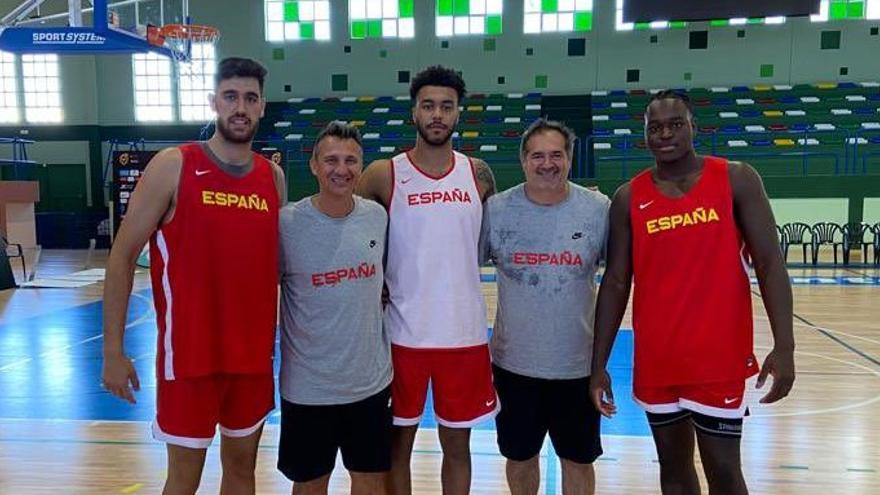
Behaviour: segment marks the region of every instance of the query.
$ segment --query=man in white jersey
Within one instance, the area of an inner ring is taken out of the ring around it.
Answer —
[[[609,199],[599,192],[589,190],[567,180],[575,141],[575,134],[559,122],[538,119],[523,133],[520,154],[526,182],[493,196],[485,205],[481,255],[484,260],[492,259],[497,269],[498,289],[497,314],[490,346],[493,360],[494,381],[502,408],[496,419],[497,440],[501,452],[507,459],[506,472],[511,495],[537,495],[540,477],[539,454],[546,436],[550,435],[556,455],[561,458],[563,495],[585,495],[595,493],[593,462],[602,452],[599,434],[600,415],[592,404],[588,392],[596,286],[596,270],[607,240]]]
[[[436,65],[418,73],[409,87],[413,105],[413,119],[419,135],[412,151],[370,164],[362,175],[356,193],[382,203],[389,211],[388,251],[385,274],[389,297],[384,322],[391,339],[394,374],[392,390],[395,429],[392,444],[392,464],[389,487],[392,495],[411,494],[410,460],[416,432],[423,412],[429,381],[431,386],[443,458],[441,477],[444,494],[469,494],[471,472],[469,443],[471,426],[493,417],[500,408],[492,383],[488,346],[485,304],[480,289],[478,247],[483,201],[495,192],[494,179],[487,163],[453,151],[450,140],[460,115],[459,107],[466,87],[459,73]]]

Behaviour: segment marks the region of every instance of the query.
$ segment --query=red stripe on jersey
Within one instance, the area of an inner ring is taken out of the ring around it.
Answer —
[[[637,387],[676,385],[728,381],[745,378],[758,371],[753,351],[753,333],[750,282],[743,256],[744,242],[734,217],[733,200],[726,159],[706,156],[700,180],[681,198],[671,198],[662,194],[654,184],[651,169],[644,171],[631,181],[630,213],[633,241],[634,314],[633,321],[635,339],[634,380]]]

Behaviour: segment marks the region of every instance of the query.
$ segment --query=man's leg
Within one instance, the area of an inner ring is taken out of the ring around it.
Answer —
[[[441,479],[444,495],[465,495],[469,493],[471,479],[470,428],[449,428],[442,425],[438,425],[439,438],[443,454]]]
[[[421,349],[408,348],[391,344],[392,363],[394,371],[391,388],[392,402],[393,426],[391,434],[391,468],[388,478],[388,492],[392,495],[408,495],[412,494],[411,481],[411,456],[419,423],[422,417],[426,400],[432,362],[431,353]]]
[[[566,459],[561,459],[562,473],[562,489],[563,495],[593,495],[595,492],[595,472],[592,463],[588,464],[577,463]]]
[[[382,495],[386,494],[385,485],[387,473],[362,473],[349,471],[351,479],[351,495]]]
[[[255,471],[258,445],[262,431],[262,425],[260,425],[255,432],[243,437],[232,437],[223,435],[221,441],[221,462],[223,470],[220,494],[225,495],[255,494]]]
[[[714,418],[694,413],[694,421],[696,426],[697,438],[704,470],[709,486],[709,495],[747,495],[748,493],[741,467],[740,440],[740,434],[731,432],[741,432],[742,420],[731,420]]]
[[[167,479],[162,494],[169,495],[187,495],[194,494],[198,488],[205,461],[206,453],[216,432],[219,398],[216,379],[212,376],[203,378],[168,380],[157,379],[156,418],[152,425],[152,434],[155,439],[166,443],[168,464],[167,469]]]
[[[292,489],[292,495],[327,495],[328,491],[329,482],[331,474],[329,473],[321,477],[305,482],[295,482]],[[352,493],[354,493],[354,481],[352,481]]]
[[[686,411],[681,411],[676,413],[648,415],[657,452],[660,469],[661,487],[663,495],[700,495],[700,486],[694,463],[695,435],[694,428],[690,419],[690,413]]]
[[[166,482],[163,491],[163,495],[190,495],[195,494],[199,486],[206,455],[206,449],[197,449],[167,444],[168,461]]]
[[[411,495],[412,491],[411,484],[411,456],[418,425],[414,426],[394,426],[392,433],[391,456],[391,469],[388,478],[388,492],[392,495]]]
[[[540,482],[540,475],[539,454],[525,461],[516,461],[511,459],[507,459],[506,464],[506,475],[511,495],[537,495]]]
[[[272,374],[261,374],[257,375],[224,375],[218,378],[223,392],[220,412],[221,460],[223,471],[220,494],[225,495],[251,494],[255,493],[255,470],[258,447],[265,419],[274,407],[274,378]]]
[[[543,387],[545,381],[511,372],[496,365],[492,366],[495,387],[498,395],[498,399],[503,406],[495,418],[498,445],[501,453],[506,459],[506,475],[511,495],[537,495],[540,482],[540,465],[539,454],[548,430],[545,415]]]

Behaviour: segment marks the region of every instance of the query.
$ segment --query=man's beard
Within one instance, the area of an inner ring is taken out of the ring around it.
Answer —
[[[216,121],[216,127],[221,136],[227,141],[232,143],[241,144],[250,143],[253,139],[257,131],[258,125],[253,125],[249,132],[244,135],[240,135],[235,133],[230,130],[225,121],[218,118]]]
[[[424,141],[431,145],[436,146],[442,146],[446,144],[452,137],[454,129],[449,129],[447,134],[439,138],[432,138],[424,128],[418,123],[416,126],[418,133]]]

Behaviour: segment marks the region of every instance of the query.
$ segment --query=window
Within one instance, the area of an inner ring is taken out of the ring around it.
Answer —
[[[331,40],[330,19],[330,0],[265,0],[265,7],[266,30],[265,35],[267,41],[274,42],[305,40]],[[382,0],[370,0],[365,3],[375,3]]]
[[[25,117],[28,122],[60,122],[64,119],[62,110],[58,58],[57,54],[24,54],[22,58],[22,65],[25,111]]]
[[[213,112],[210,107],[208,96],[213,90],[215,69],[215,46],[211,43],[194,43],[191,49],[192,62],[188,63],[181,63],[178,69],[178,102],[180,121],[200,121],[205,122],[213,118]]]
[[[166,121],[173,120],[171,61],[168,57],[151,52],[133,55],[135,104],[135,117],[137,121],[145,122]]]
[[[634,30],[680,28],[688,27],[688,23],[684,21],[669,21],[661,20],[649,22],[623,23],[623,4],[624,0],[616,0],[616,29],[619,31]],[[709,21],[709,26],[714,27],[736,26],[747,25],[782,24],[786,22],[786,17],[769,17],[767,18],[749,18],[721,19]]]
[[[414,11],[414,0],[349,0],[350,28],[351,39],[378,38],[413,38],[415,34]]]
[[[502,22],[503,0],[436,0],[436,36],[441,37],[446,37],[462,35],[500,35],[502,31]]]
[[[632,30],[677,28],[682,28],[687,27],[687,23],[683,21],[669,21],[661,20],[650,22],[624,23],[623,20],[623,4],[624,0],[616,0],[615,26],[617,31],[627,31]]]
[[[525,0],[524,9],[524,32],[528,34],[533,33],[560,32],[587,32],[592,29],[593,15],[593,0]]]
[[[20,114],[17,96],[17,75],[15,55],[11,53],[0,51],[0,122],[5,123],[16,123],[20,121]]]
[[[819,13],[811,16],[811,21],[816,22],[835,21],[849,19],[880,19],[880,0],[821,0]]]

